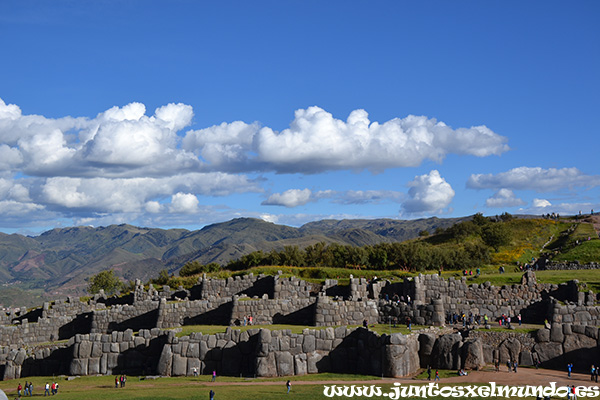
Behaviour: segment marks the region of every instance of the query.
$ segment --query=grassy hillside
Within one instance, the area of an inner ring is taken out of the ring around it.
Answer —
[[[517,261],[524,263],[545,253],[557,261],[577,261],[584,263],[600,260],[600,244],[590,219],[556,221],[532,217],[509,218],[502,222],[491,222],[479,216],[454,219],[431,218],[411,221],[385,219],[373,220],[328,220],[312,222],[300,228],[279,225],[256,219],[242,218],[208,226],[199,231],[151,229],[124,225],[101,227],[76,227],[51,230],[37,237],[0,234],[0,283],[11,289],[0,295],[6,305],[30,304],[27,291],[34,291],[33,297],[47,295],[49,300],[66,295],[83,296],[87,279],[103,270],[112,269],[124,280],[141,279],[146,282],[164,269],[175,275],[190,260],[205,264],[214,262],[223,265],[257,251],[268,253],[294,247],[301,250],[319,244],[324,246],[339,245],[326,261],[320,260],[309,266],[319,265],[323,268],[294,271],[296,275],[307,279],[346,278],[352,273],[326,267],[336,266],[357,268],[356,276],[403,276],[409,271],[437,270],[441,266],[451,266],[456,269],[503,265],[514,266]],[[511,240],[489,248],[482,232],[488,223],[496,227],[503,225]],[[286,264],[289,260],[283,259],[272,264]],[[407,246],[398,248],[399,242]]]

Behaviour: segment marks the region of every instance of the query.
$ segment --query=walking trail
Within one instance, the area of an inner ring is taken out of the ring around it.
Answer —
[[[567,377],[567,372],[546,369],[520,368],[517,373],[507,371],[502,369],[498,372],[488,369],[486,370],[469,372],[468,376],[459,376],[442,378],[439,384],[452,384],[485,383],[495,382],[496,384],[516,386],[529,385],[541,385],[545,386],[552,382],[556,382],[557,386],[575,385],[576,386],[600,386],[600,383],[590,382],[590,374],[577,373],[573,373],[571,378]],[[294,381],[292,376],[292,381],[293,385],[330,385],[334,384],[341,385],[363,384],[370,385],[392,384],[396,382],[404,384],[427,384],[427,380],[408,378],[386,378],[375,380],[364,380],[350,381],[346,380],[308,381],[302,380]],[[269,381],[258,379],[248,382],[212,382],[202,381],[198,383],[210,386],[249,385],[280,385],[289,379],[289,377],[282,377],[280,381]]]

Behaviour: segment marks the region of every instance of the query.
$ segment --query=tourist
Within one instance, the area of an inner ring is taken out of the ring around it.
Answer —
[[[119,386],[119,377],[115,375],[115,388],[118,388]]]
[[[214,398],[215,392],[211,389],[209,393],[209,400],[214,400]]]
[[[440,381],[439,370],[436,369],[435,374],[434,382],[436,381]]]
[[[571,374],[573,366],[572,362],[571,364],[570,362],[567,366],[568,372],[568,377],[571,378]]]
[[[198,369],[197,367],[193,367],[192,372],[193,372],[193,376],[196,377],[200,374],[198,374]]]
[[[28,396],[29,394],[29,385],[27,381],[26,380],[23,388],[23,392],[24,396]]]
[[[288,395],[291,389],[291,381],[289,380],[287,380],[286,385]]]
[[[431,378],[431,368],[428,364],[427,369],[427,376],[428,382]]]
[[[411,331],[412,321],[411,323],[411,318],[409,317],[407,317],[406,322],[407,327],[409,331]]]
[[[33,388],[33,384],[31,380],[29,383],[28,390],[29,396],[32,396]]]
[[[516,374],[517,372],[517,368],[518,366],[517,361],[514,361],[513,366],[513,370]]]
[[[512,366],[512,360],[508,360],[506,363],[507,368],[508,372],[511,372]]]
[[[46,381],[45,387],[45,391],[44,396],[49,396],[50,394],[50,384],[47,382]]]
[[[17,388],[18,396],[19,397],[23,396],[22,395],[21,390],[22,392],[22,388],[23,389],[21,384],[19,383]]]
[[[594,365],[593,366],[592,364],[590,373],[591,375],[591,381],[594,381],[594,377],[596,373],[596,369]]]
[[[213,370],[212,375],[212,382],[215,382],[216,380],[216,370]]]
[[[518,314],[517,319],[520,327],[522,324],[522,319],[521,314]]]

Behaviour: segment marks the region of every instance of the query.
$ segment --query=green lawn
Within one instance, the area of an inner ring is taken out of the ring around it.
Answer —
[[[328,327],[319,327],[300,325],[292,325],[275,324],[271,325],[236,326],[230,328],[237,330],[244,331],[251,329],[257,329],[264,328],[272,331],[279,330],[289,330],[293,333],[300,334],[304,329],[319,330],[325,329]],[[379,334],[387,334],[398,333],[407,334],[429,326],[412,325],[412,332],[407,328],[406,324],[399,324],[395,327],[390,324],[369,324],[369,329]],[[200,332],[204,334],[209,334],[224,333],[228,326],[218,325],[189,325],[181,328],[181,331],[177,333],[178,337],[188,336],[193,332]],[[349,325],[348,328],[355,328],[361,325]]]
[[[208,377],[192,378],[185,377],[149,379],[145,380],[138,377],[128,377],[126,388],[114,388],[114,376],[84,377],[76,378],[69,381],[64,378],[36,377],[32,379],[34,386],[34,397],[43,396],[43,387],[46,382],[58,381],[60,386],[57,398],[68,400],[82,399],[89,400],[192,400],[207,399],[211,388],[215,393],[215,400],[272,400],[286,398],[297,400],[328,399],[324,394],[325,384],[312,384],[300,385],[295,383],[302,380],[321,381],[340,380],[340,374],[316,374],[303,377],[291,377],[292,387],[290,394],[286,394],[286,385],[287,377],[272,379],[246,379],[234,378],[225,385],[217,385],[224,380],[218,378],[216,385],[208,381]],[[380,386],[383,393],[389,393],[392,386],[389,382],[378,384],[378,378],[354,375],[351,380],[366,380],[373,383],[355,385],[360,386]],[[31,379],[25,379],[0,382],[0,388],[5,391],[9,399],[15,398],[17,385]],[[456,371],[440,371],[440,377],[452,376]],[[263,382],[262,386],[254,383],[256,382]],[[347,385],[352,385],[349,380]],[[364,396],[356,398],[367,398]]]

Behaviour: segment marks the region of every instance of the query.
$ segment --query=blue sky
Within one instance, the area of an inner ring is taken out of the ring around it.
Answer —
[[[143,226],[192,229],[238,217],[254,217],[293,226],[324,218],[411,218],[464,216],[480,212],[485,215],[558,212],[562,214],[600,210],[600,182],[597,147],[600,82],[600,3],[594,1],[564,2],[332,1],[240,2],[160,1],[30,1],[0,2],[0,77],[0,231],[34,234],[60,226],[130,223]]]

